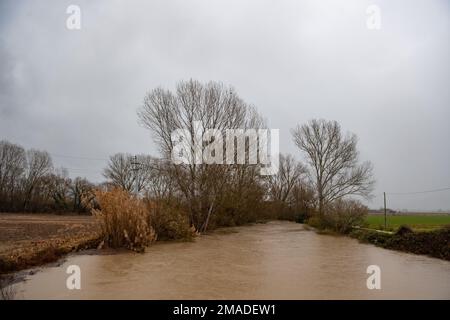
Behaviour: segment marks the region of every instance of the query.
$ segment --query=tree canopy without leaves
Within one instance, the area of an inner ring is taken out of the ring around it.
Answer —
[[[297,126],[292,132],[294,141],[298,148],[306,154],[307,162],[310,168],[309,172],[318,197],[319,214],[323,214],[324,206],[335,200],[342,198],[348,195],[357,195],[365,197],[369,197],[373,189],[372,166],[370,162],[358,163],[357,136],[352,134],[343,135],[339,124],[335,121],[321,120],[313,120],[306,124]]]
[[[26,152],[26,163],[27,163],[25,171],[24,184],[23,183],[24,189],[24,208],[27,209],[27,207],[35,190],[38,186],[44,176],[50,174],[53,167],[51,158],[48,152],[44,151],[37,150],[31,149]]]
[[[77,178],[73,180],[69,178],[67,170],[63,169],[55,169],[52,164],[52,160],[49,152],[31,149],[27,151],[21,146],[5,141],[0,141],[0,212],[18,212],[22,211],[37,212],[68,212],[75,211],[80,213],[87,212],[86,202],[92,199],[92,189],[95,187],[85,179]]]
[[[136,160],[131,154],[117,153],[110,157],[107,168],[104,170],[103,174],[110,184],[120,188],[129,192],[135,191],[140,192],[147,188],[151,177],[151,172],[153,165],[153,158],[146,155],[140,155],[136,156]],[[137,163],[134,163],[135,159]]]
[[[276,175],[272,175],[267,177],[268,183],[269,195],[273,201],[277,201],[286,202],[290,196],[294,188],[297,184],[301,183],[301,177],[306,173],[306,169],[302,164],[298,162],[290,155],[284,155],[280,154],[280,157],[278,173]]]
[[[210,82],[205,84],[192,80],[180,82],[174,92],[158,88],[153,90],[146,95],[143,106],[138,113],[141,122],[144,126],[152,131],[154,139],[161,151],[163,160],[166,160],[170,167],[170,177],[177,189],[183,196],[189,207],[190,222],[199,230],[206,230],[211,215],[219,205],[225,190],[231,181],[244,181],[245,179],[233,179],[239,177],[238,173],[247,176],[253,183],[257,182],[245,165],[241,166],[208,164],[198,164],[194,161],[178,164],[174,164],[171,160],[171,155],[174,148],[174,141],[172,141],[172,133],[179,128],[189,132],[188,141],[194,141],[197,136],[203,137],[206,130],[211,128],[222,134],[228,129],[259,129],[263,123],[262,119],[256,111],[242,100],[233,89],[216,82]],[[218,137],[214,137],[213,139],[201,141],[202,155]],[[190,159],[195,158],[191,155],[196,151],[188,150],[187,154],[191,153]],[[200,128],[195,124],[201,123]],[[230,190],[237,190],[236,186]]]
[[[0,143],[0,209],[14,209],[13,206],[17,206],[17,203],[20,202],[19,195],[21,192],[23,179],[23,175],[26,165],[26,152],[21,146],[2,140]]]

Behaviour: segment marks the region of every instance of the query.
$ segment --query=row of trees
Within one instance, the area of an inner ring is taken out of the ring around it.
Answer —
[[[204,231],[211,225],[236,225],[273,216],[274,210],[292,208],[309,208],[311,199],[306,199],[308,188],[302,178],[303,168],[291,157],[282,157],[280,171],[276,177],[268,177],[260,175],[261,164],[252,164],[248,161],[244,164],[207,164],[195,162],[196,152],[203,156],[218,152],[224,156],[231,150],[217,150],[212,147],[219,136],[211,136],[208,128],[214,128],[217,135],[224,137],[228,129],[257,130],[266,127],[265,121],[255,108],[244,102],[233,89],[214,82],[204,84],[193,80],[179,83],[174,92],[158,88],[148,93],[138,114],[141,124],[152,132],[155,142],[158,146],[165,165],[164,173],[171,184],[173,195],[185,206],[190,222],[197,230]],[[193,142],[201,136],[200,150],[188,149],[183,151],[187,153],[187,161],[181,164],[171,161],[172,153],[177,142],[173,138],[172,133],[181,128],[188,132],[186,139]],[[248,138],[242,142],[249,159],[258,148],[258,141]],[[231,151],[237,161],[238,153],[237,148]],[[232,144],[239,144],[238,138]]]
[[[372,167],[369,162],[360,163],[357,148],[357,137],[353,134],[344,134],[336,121],[313,120],[292,130],[293,140],[304,156],[304,161],[300,162],[290,155],[280,155],[278,174],[270,176],[259,175],[262,164],[212,164],[198,163],[194,158],[199,151],[189,147],[185,150],[188,161],[180,164],[172,161],[172,153],[176,143],[172,134],[178,129],[185,129],[187,140],[193,142],[200,136],[200,154],[222,152],[224,156],[230,150],[214,150],[213,145],[218,136],[205,135],[207,128],[214,128],[217,135],[225,136],[227,129],[260,129],[266,127],[265,121],[255,108],[244,102],[233,89],[216,82],[202,83],[192,80],[179,83],[174,92],[158,88],[151,91],[145,97],[143,105],[138,112],[140,123],[150,130],[160,152],[158,159],[144,154],[134,157],[128,154],[120,153],[111,156],[103,174],[107,181],[103,186],[119,188],[128,192],[140,194],[152,208],[165,208],[159,214],[176,212],[177,220],[181,220],[203,232],[212,226],[236,225],[267,218],[282,218],[302,221],[315,213],[323,220],[329,220],[330,213],[345,211],[345,199],[353,195],[369,197],[373,186]],[[41,211],[51,209],[85,211],[83,199],[92,200],[92,184],[81,178],[71,180],[62,172],[53,169],[50,155],[46,152],[33,150],[26,151],[19,146],[3,141],[0,145],[0,211]],[[248,138],[243,141],[248,160],[259,147],[258,140]],[[347,202],[349,210],[364,209],[353,202]],[[241,143],[237,138],[232,145]],[[235,148],[234,158],[239,157]],[[162,222],[168,217],[160,217]]]
[[[373,186],[372,167],[369,162],[359,164],[357,146],[357,137],[353,134],[343,134],[340,126],[336,121],[313,120],[292,130],[292,134],[294,141],[305,157],[305,161],[303,165],[288,155],[281,155],[279,171],[275,176],[259,176],[260,164],[229,165],[213,164],[200,164],[194,160],[197,153],[203,154],[218,151],[211,148],[218,136],[205,135],[207,128],[214,128],[217,134],[225,137],[226,129],[259,129],[267,126],[255,108],[245,103],[237,94],[234,89],[215,82],[203,84],[197,81],[191,80],[184,82],[180,82],[174,92],[158,88],[153,90],[146,95],[143,105],[138,112],[140,123],[151,131],[155,142],[159,146],[162,166],[157,172],[164,177],[163,181],[170,186],[170,197],[174,198],[184,206],[190,222],[197,230],[204,231],[210,224],[217,225],[239,224],[267,217],[302,220],[316,212],[324,221],[326,213],[332,212],[338,200],[341,208],[345,205],[345,198],[354,195],[369,197]],[[180,127],[188,132],[186,139],[191,142],[203,136],[200,152],[192,148],[184,150],[188,155],[188,163],[177,164],[170,160],[176,142],[171,134]],[[248,154],[258,149],[257,141],[249,138],[245,142],[245,148]]]
[[[0,142],[0,211],[7,212],[46,212],[50,211],[63,212],[86,212],[85,202],[92,198],[92,192],[94,185],[85,179],[78,177],[74,179],[69,178],[66,170],[62,169],[54,169],[51,157],[48,152],[33,149],[27,150],[20,146],[4,140]]]

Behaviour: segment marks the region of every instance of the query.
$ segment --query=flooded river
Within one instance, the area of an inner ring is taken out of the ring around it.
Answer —
[[[359,243],[353,239],[319,234],[305,229],[303,225],[287,222],[272,222],[265,224],[225,229],[197,238],[194,242],[176,243],[159,243],[147,249],[145,255],[126,252],[99,255],[87,254],[70,256],[59,266],[46,267],[16,285],[16,298],[35,299],[254,299],[377,299],[381,298],[422,299],[441,298],[450,300],[450,262],[432,258],[387,250]],[[78,265],[81,270],[81,290],[68,290],[66,286],[66,270],[69,265]],[[369,290],[365,283],[369,276],[366,272],[368,265],[378,265],[381,269],[381,290]]]

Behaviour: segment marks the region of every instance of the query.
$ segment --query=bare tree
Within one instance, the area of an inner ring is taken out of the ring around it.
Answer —
[[[132,190],[134,177],[132,167],[131,155],[121,153],[117,153],[110,157],[107,168],[105,169],[103,174],[106,179],[108,179],[110,183],[125,190],[130,192]]]
[[[37,186],[41,183],[44,177],[51,172],[52,168],[52,161],[50,156],[48,152],[31,149],[26,152],[26,167],[23,186],[24,208],[26,211],[34,193],[33,192],[37,190]]]
[[[138,113],[141,123],[153,132],[153,137],[160,149],[163,158],[170,166],[170,175],[174,182],[178,191],[183,195],[189,207],[190,222],[200,231],[206,230],[211,216],[217,206],[231,171],[235,170],[234,166],[224,166],[213,164],[199,164],[194,160],[197,151],[192,149],[187,150],[189,163],[175,164],[170,161],[176,142],[172,140],[172,133],[178,129],[183,129],[189,132],[187,139],[193,145],[198,136],[203,137],[206,129],[211,128],[217,129],[220,134],[224,134],[227,129],[245,128],[259,122],[257,113],[241,99],[232,88],[228,88],[219,83],[212,82],[205,84],[192,80],[178,83],[175,93],[160,88],[153,90],[147,94],[144,100],[144,104]],[[219,138],[215,136],[205,141],[201,140],[201,149],[202,153]]]
[[[85,202],[92,198],[92,194],[93,184],[89,183],[86,179],[78,178],[73,180],[68,177],[68,172],[64,168],[58,169],[54,169],[52,165],[52,160],[50,156],[47,152],[32,149],[27,151],[20,146],[6,141],[0,141],[0,211],[13,212],[22,211],[26,210],[35,212],[62,211],[76,211],[81,212],[87,210]]]
[[[284,155],[280,154],[279,168],[277,174],[268,177],[268,182],[269,194],[272,200],[282,202],[286,202],[291,193],[293,189],[300,181],[302,175],[306,173],[306,169],[303,165],[298,162],[290,155]]]
[[[72,185],[72,180],[68,177],[68,173],[67,169],[61,168],[55,170],[55,172],[48,176],[49,193],[49,197],[54,200],[53,201],[55,209],[60,210],[65,210],[65,211],[70,209],[69,204],[70,192],[69,194],[71,183]]]
[[[313,188],[310,184],[303,180],[301,180],[295,184],[287,201],[289,206],[295,213],[295,219],[299,222],[303,222],[312,215],[316,202],[315,193]]]
[[[69,193],[71,197],[72,201],[72,207],[75,211],[79,212],[83,212],[87,211],[87,204],[93,200],[95,196],[93,192],[94,188],[93,184],[86,179],[77,176],[71,184],[69,189]]]
[[[317,120],[313,120],[306,124],[297,126],[292,132],[294,141],[298,148],[305,153],[310,167],[310,174],[317,194],[319,215],[323,215],[324,206],[335,200],[348,195],[357,195],[365,197],[369,197],[373,189],[372,166],[370,162],[358,163],[357,138],[355,134],[348,134],[343,136],[340,125],[335,121]]]
[[[104,171],[103,176],[113,185],[121,188],[129,192],[135,191],[137,185],[137,191],[140,192],[146,188],[149,182],[152,163],[152,157],[144,155],[138,155],[135,160],[133,155],[121,153],[118,153],[110,157],[108,166]],[[134,164],[134,159],[138,164]]]
[[[10,209],[15,206],[19,199],[21,181],[26,165],[26,160],[25,151],[22,147],[6,141],[0,141],[0,209]]]
[[[170,164],[166,161],[161,159],[153,159],[147,164],[149,172],[149,178],[148,185],[146,189],[147,197],[151,199],[166,199],[170,198],[175,195],[174,184],[173,180],[171,178],[171,168]]]
[[[293,220],[299,222],[303,222],[311,213],[313,207],[314,209],[314,194],[310,185],[306,179],[307,173],[307,168],[301,163],[297,161],[290,155],[284,155],[280,154],[279,169],[277,175],[267,176],[267,190],[270,201],[270,205],[272,216],[282,219]]]

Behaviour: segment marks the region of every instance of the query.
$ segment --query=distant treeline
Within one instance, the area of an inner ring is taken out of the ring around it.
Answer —
[[[202,176],[201,193],[197,192],[198,196],[194,203],[189,203],[183,193],[182,180],[179,180],[180,170],[175,170],[170,162],[145,155],[134,156],[130,154],[120,153],[111,156],[107,165],[103,172],[105,183],[95,184],[82,177],[71,179],[64,168],[54,168],[51,156],[48,152],[39,150],[25,150],[22,146],[3,140],[0,144],[0,212],[50,212],[63,213],[68,212],[89,213],[95,198],[94,190],[98,189],[109,190],[113,188],[119,188],[130,193],[139,193],[141,197],[153,202],[163,203],[168,212],[170,207],[185,208],[189,224],[206,230],[205,220],[208,214],[212,217],[209,222],[213,226],[225,226],[241,224],[269,218],[277,218],[295,220],[301,220],[313,211],[315,204],[314,191],[305,179],[305,168],[291,156],[280,155],[280,166],[278,175],[266,177],[259,175],[255,166],[246,165],[222,172],[216,172],[208,178]],[[211,185],[217,185],[219,174],[224,174],[220,195],[215,193],[216,199],[213,207],[207,203],[211,197],[208,193],[214,190]],[[187,214],[197,205],[201,208],[193,215]]]
[[[88,211],[85,202],[92,198],[94,185],[84,178],[78,177],[74,179],[69,178],[65,169],[54,169],[51,157],[48,152],[33,149],[27,150],[20,146],[4,140],[0,142],[0,211],[5,212],[76,212],[83,213]]]

